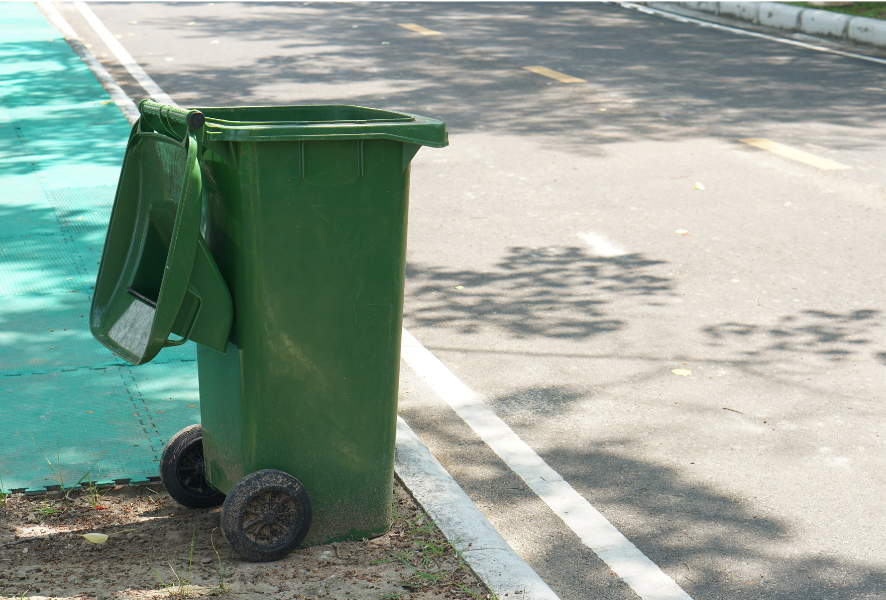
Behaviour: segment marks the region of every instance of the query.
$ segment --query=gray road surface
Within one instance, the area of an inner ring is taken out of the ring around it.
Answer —
[[[886,216],[886,66],[673,22],[604,4],[367,4],[357,3],[221,4],[92,4],[93,10],[159,84],[182,105],[346,103],[401,110],[444,119],[452,135],[449,149],[420,151],[413,168],[405,325],[579,492],[695,599],[886,598],[886,547],[883,392],[886,375],[883,299]],[[508,540],[564,599],[637,597],[405,366],[401,383],[401,413]],[[69,3],[56,5],[133,97],[145,96]],[[765,138],[852,168],[828,171],[741,143],[745,138]],[[544,66],[587,81],[567,84],[524,70],[523,66]],[[427,37],[398,26],[413,22],[443,34]]]

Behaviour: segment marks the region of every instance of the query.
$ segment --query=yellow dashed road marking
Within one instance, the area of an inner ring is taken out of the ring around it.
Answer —
[[[740,141],[755,147],[772,152],[781,156],[807,164],[823,170],[842,170],[851,169],[852,167],[811,154],[767,139],[759,138],[740,139]]]
[[[441,32],[436,31],[428,29],[419,25],[411,23],[400,23],[399,26],[424,35],[441,35]]]
[[[577,83],[586,82],[585,80],[575,77],[541,66],[524,66],[523,68],[531,72],[551,78],[564,83]]]

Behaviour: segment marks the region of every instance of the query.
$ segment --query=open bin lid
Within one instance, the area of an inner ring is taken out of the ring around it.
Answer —
[[[139,107],[142,117],[134,127],[128,141],[90,311],[90,327],[94,337],[118,356],[135,365],[150,361],[164,347],[182,344],[190,339],[221,352],[226,349],[233,317],[233,308],[230,293],[199,231],[202,206],[202,182],[199,156],[204,120],[201,113],[143,101]],[[170,340],[171,333],[180,337]]]

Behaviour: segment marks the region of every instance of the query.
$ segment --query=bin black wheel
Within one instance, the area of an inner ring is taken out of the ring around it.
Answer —
[[[235,484],[225,499],[221,514],[221,525],[223,533],[231,548],[248,561],[265,562],[281,559],[293,550],[303,541],[309,530],[312,514],[310,497],[304,486],[294,477],[282,471],[270,469],[250,473]]]
[[[190,508],[203,508],[217,506],[224,501],[226,496],[211,486],[205,478],[205,466],[202,443],[202,429],[200,425],[192,425],[180,431],[169,440],[162,454],[160,464],[160,477],[167,491],[176,502]]]

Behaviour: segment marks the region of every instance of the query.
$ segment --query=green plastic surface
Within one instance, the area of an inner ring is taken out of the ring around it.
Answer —
[[[195,344],[165,349],[152,363],[134,368],[94,341],[88,325],[90,302],[130,126],[88,69],[32,3],[0,3],[0,227],[0,490],[41,492],[60,483],[46,459],[69,487],[88,472],[95,483],[142,482],[158,475],[158,456],[171,435],[199,419]]]
[[[204,219],[201,232],[232,294],[236,314],[225,354],[197,347],[205,457],[210,483],[225,493],[244,475],[267,467],[283,470],[303,481],[311,496],[314,514],[307,544],[368,537],[388,531],[390,522],[404,280],[410,160],[421,145],[444,146],[447,141],[444,123],[407,114],[348,106],[305,106],[297,107],[199,108],[205,119],[203,163]],[[168,127],[182,129],[180,119]]]
[[[300,479],[311,495],[314,517],[306,543],[363,538],[385,532],[390,527],[410,162],[421,145],[440,147],[448,143],[443,122],[407,114],[353,106],[306,106],[180,109],[144,100],[139,107],[142,116],[129,139],[91,311],[92,332],[103,344],[134,365],[149,361],[167,344],[170,331],[197,342],[202,424],[208,481],[226,494],[245,475],[263,469],[280,469]],[[236,312],[231,326],[230,297]]]

